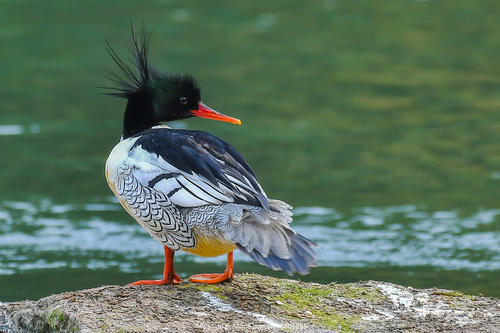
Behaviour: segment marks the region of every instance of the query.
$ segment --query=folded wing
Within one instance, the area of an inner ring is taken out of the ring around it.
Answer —
[[[269,202],[250,167],[239,153],[231,146],[225,142],[207,133],[199,131],[177,130],[158,128],[142,132],[130,150],[128,162],[134,165],[134,174],[142,184],[161,192],[169,198],[177,207],[197,207],[211,204],[218,205],[225,203],[237,203],[269,209]]]

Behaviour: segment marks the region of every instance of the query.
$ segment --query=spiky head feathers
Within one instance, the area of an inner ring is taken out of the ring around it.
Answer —
[[[106,40],[108,53],[121,70],[123,77],[110,72],[108,78],[115,86],[107,89],[115,90],[107,94],[128,99],[130,105],[134,100],[134,106],[139,101],[142,106],[136,107],[137,112],[146,112],[155,117],[156,122],[181,119],[194,116],[190,110],[196,110],[201,99],[201,93],[196,81],[191,75],[171,75],[158,72],[150,68],[148,56],[151,33],[142,28],[138,37],[132,26],[132,53],[135,60],[135,64],[136,70],[133,70],[127,63],[122,60]]]

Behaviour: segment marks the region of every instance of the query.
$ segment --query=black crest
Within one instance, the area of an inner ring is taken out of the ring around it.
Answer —
[[[115,50],[111,47],[110,43],[106,40],[106,49],[108,53],[120,69],[124,77],[122,77],[112,72],[108,72],[108,76],[105,77],[117,86],[111,87],[101,87],[105,89],[114,90],[113,92],[105,93],[108,95],[119,97],[127,98],[144,90],[146,87],[150,79],[150,70],[148,62],[148,55],[149,45],[152,33],[151,31],[147,31],[144,26],[142,26],[138,36],[132,24],[131,23],[132,44],[132,48],[131,52],[135,60],[135,66],[137,70],[137,74],[129,65],[119,57]]]

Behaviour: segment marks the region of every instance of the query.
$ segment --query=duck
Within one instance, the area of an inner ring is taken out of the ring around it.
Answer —
[[[163,247],[165,259],[162,279],[136,281],[129,285],[160,285],[181,283],[182,279],[174,272],[174,254],[179,251],[203,257],[227,256],[226,269],[221,273],[204,273],[191,276],[189,282],[211,284],[233,279],[233,251],[238,250],[260,264],[291,275],[295,273],[306,275],[316,264],[315,243],[292,229],[292,207],[283,201],[269,198],[266,194],[249,164],[233,146],[213,135],[203,131],[171,128],[165,123],[193,117],[199,117],[241,125],[241,120],[223,114],[202,103],[200,86],[191,74],[172,74],[158,71],[149,65],[149,49],[151,33],[143,27],[137,34],[132,26],[132,61],[125,63],[106,40],[106,50],[122,74],[110,72],[107,78],[113,82],[106,94],[126,99],[121,139],[112,150],[105,164],[105,176],[110,189],[126,211],[131,216]]]

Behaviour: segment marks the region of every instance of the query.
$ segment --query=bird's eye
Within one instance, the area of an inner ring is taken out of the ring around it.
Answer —
[[[179,100],[180,103],[186,105],[188,102],[187,98],[185,97],[181,97]]]

